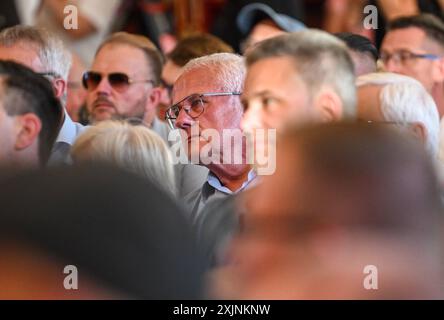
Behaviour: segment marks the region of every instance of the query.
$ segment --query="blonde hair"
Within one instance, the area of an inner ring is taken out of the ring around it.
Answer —
[[[147,178],[167,192],[175,197],[176,193],[175,179],[172,156],[165,142],[153,131],[142,125],[131,125],[130,123],[122,121],[103,121],[96,125],[88,128],[76,141],[71,150],[71,154],[75,162],[81,162],[85,161],[96,162],[107,162]]]

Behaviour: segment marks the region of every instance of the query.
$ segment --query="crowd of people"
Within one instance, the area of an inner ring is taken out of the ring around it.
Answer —
[[[437,16],[415,12],[389,20],[379,47],[364,35],[347,32],[332,33],[312,28],[262,3],[249,4],[238,13],[237,26],[245,36],[240,55],[228,44],[212,34],[193,34],[180,40],[166,55],[147,36],[120,31],[104,35],[105,29],[86,23],[84,29],[67,37],[50,31],[61,17],[43,18],[57,9],[55,1],[45,1],[38,26],[20,24],[0,30],[0,287],[0,299],[207,299],[444,299],[444,210],[444,124],[444,22]],[[78,287],[67,288],[63,269],[73,265],[79,274]],[[83,32],[100,34],[72,50],[73,39],[85,37]],[[91,16],[92,9],[85,4],[84,20]],[[107,11],[98,25],[110,24]],[[373,277],[373,286],[364,285],[368,276]],[[367,275],[369,265],[378,272]],[[117,9],[113,1],[106,10]]]

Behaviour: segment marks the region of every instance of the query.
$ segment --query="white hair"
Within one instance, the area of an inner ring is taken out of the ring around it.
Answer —
[[[113,164],[123,169],[130,171],[146,178],[174,197],[176,193],[175,179],[172,156],[166,144],[159,135],[147,127],[140,125],[131,125],[130,123],[122,121],[103,121],[96,125],[88,128],[85,132],[80,135],[71,149],[71,154],[75,162],[104,162]]]
[[[211,70],[215,77],[215,79],[221,86],[221,90],[228,92],[242,92],[245,78],[246,70],[243,57],[239,55],[230,53],[217,53],[197,58],[190,61],[183,68],[182,75],[196,69],[204,68]]]
[[[61,39],[56,36],[45,29],[29,26],[17,25],[0,31],[0,45],[7,47],[20,43],[28,44],[36,46],[38,56],[44,67],[46,72],[53,72],[67,82],[70,68],[72,63],[72,58],[70,53],[65,48]]]
[[[426,130],[426,150],[435,158],[438,152],[440,123],[437,107],[433,99],[420,82],[410,77],[398,74],[390,73],[371,73],[358,78],[356,83],[358,87],[373,85],[382,87],[380,98],[381,111],[386,121],[392,121],[404,126],[408,126],[408,123],[416,122],[422,123]]]

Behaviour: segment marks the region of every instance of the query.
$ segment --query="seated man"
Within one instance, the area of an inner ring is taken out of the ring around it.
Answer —
[[[10,61],[0,61],[0,165],[19,169],[33,167],[45,166],[50,156],[51,150],[59,132],[63,110],[58,99],[54,95],[51,85],[46,79],[21,65]]]
[[[181,129],[184,136],[182,141],[188,157],[193,163],[197,163],[208,168],[210,172],[204,186],[189,195],[186,199],[190,207],[192,218],[196,219],[198,215],[209,202],[241,191],[248,186],[255,176],[246,160],[246,145],[240,126],[243,110],[239,97],[242,91],[245,72],[243,57],[229,53],[218,53],[192,60],[185,66],[183,72],[176,81],[173,90],[173,106],[167,110],[167,116],[172,126]]]
[[[16,61],[43,75],[51,81],[56,97],[59,98],[63,106],[65,105],[67,91],[68,75],[71,63],[71,58],[69,53],[64,49],[63,44],[60,39],[42,29],[28,26],[17,25],[13,27],[5,29],[0,32],[0,59]],[[74,123],[65,110],[60,120],[62,124],[60,131],[53,148],[49,162],[51,165],[70,163],[69,150],[76,138],[82,131],[84,127],[78,123]]]
[[[346,118],[354,117],[355,113],[356,92],[354,80],[353,64],[345,44],[333,36],[321,31],[313,30],[306,30],[295,33],[283,35],[263,41],[246,55],[247,73],[242,101],[245,109],[243,121],[244,129],[251,132],[255,129],[274,129],[281,132],[288,124],[311,122],[340,120]]]
[[[343,41],[344,41],[349,49],[349,52],[354,64],[355,70],[355,75],[358,76],[378,71],[377,70],[377,63],[379,56],[378,51],[374,44],[367,38],[363,36],[357,34],[349,33],[339,33],[334,35]]]
[[[324,32],[313,30],[307,30],[289,34],[282,35],[262,41],[246,55],[247,72],[244,90],[242,97],[245,113],[242,120],[242,127],[249,135],[254,146],[254,156],[255,168],[259,175],[272,173],[275,166],[275,143],[273,147],[273,134],[279,140],[279,134],[285,135],[285,128],[292,124],[335,121],[354,117],[356,94],[353,64],[345,44],[335,37]],[[231,200],[227,198],[224,202],[210,205],[211,213],[202,215],[198,223],[202,243],[211,244],[210,248],[205,248],[207,253],[218,263],[223,260],[224,246],[237,226],[241,212],[233,213]],[[243,193],[237,197],[239,207],[244,208]]]
[[[403,17],[399,18],[391,22],[381,45],[381,57],[386,71],[403,74],[414,78],[421,82],[426,89],[433,97],[437,106],[441,119],[444,114],[444,23],[439,19],[430,14],[417,15],[419,16]]]
[[[254,300],[285,299],[443,299],[441,280],[443,240],[441,231],[443,226],[442,205],[433,164],[421,144],[402,135],[386,126],[336,123],[329,123],[306,128],[289,130],[278,145],[276,174],[267,177],[249,194],[250,208],[243,221],[243,229],[232,245],[231,257],[234,264],[216,272],[213,290],[217,298]]]
[[[372,73],[367,75],[362,76],[357,79],[358,93],[358,97],[357,116],[359,120],[386,123],[394,123],[402,127],[405,127],[422,142],[432,158],[437,158],[439,142],[439,117],[437,108],[433,99],[421,84],[421,83],[414,79],[406,76],[390,73]]]
[[[162,68],[162,56],[153,43],[147,37],[120,32],[112,35],[100,45],[97,51],[90,71],[84,73],[83,84],[87,90],[87,106],[91,123],[107,120],[119,120],[131,118],[138,119],[145,122],[149,126],[156,126],[155,110],[160,98],[160,76]]]

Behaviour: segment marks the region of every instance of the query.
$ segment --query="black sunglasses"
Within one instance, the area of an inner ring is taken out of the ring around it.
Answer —
[[[151,83],[154,85],[154,80],[133,80],[127,75],[123,73],[109,73],[107,77],[109,84],[117,91],[124,92],[132,83]],[[102,80],[103,76],[101,73],[93,72],[94,71],[89,71],[84,73],[82,79],[82,83],[85,89],[90,90],[95,90],[98,86]]]

